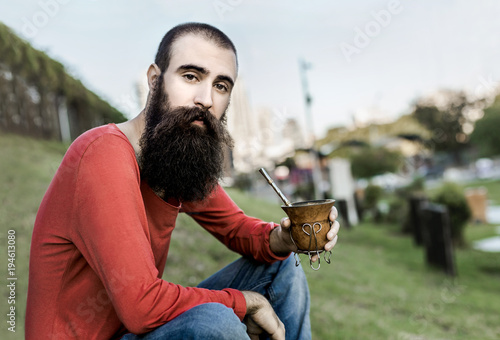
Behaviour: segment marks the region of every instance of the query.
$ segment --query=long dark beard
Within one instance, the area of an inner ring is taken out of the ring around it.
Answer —
[[[223,176],[224,152],[224,145],[232,147],[233,141],[226,128],[224,119],[219,120],[210,113],[197,107],[188,108],[182,107],[171,109],[168,103],[168,98],[163,89],[162,75],[153,90],[151,100],[146,110],[146,123],[145,130],[140,140],[141,153],[139,157],[139,164],[141,176],[156,193],[164,199],[173,198],[183,201],[199,201],[205,199],[215,188]],[[196,120],[204,121],[204,126],[192,124]]]

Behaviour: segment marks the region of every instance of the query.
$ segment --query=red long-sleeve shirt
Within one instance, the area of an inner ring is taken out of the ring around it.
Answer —
[[[43,199],[37,215],[32,238],[26,324],[26,339],[117,339],[127,332],[145,333],[163,324],[196,305],[209,302],[219,302],[231,308],[242,320],[247,309],[242,293],[231,288],[218,291],[182,286],[161,279],[166,261],[171,236],[179,211],[187,212],[205,228],[233,251],[251,256],[266,263],[284,259],[273,254],[269,247],[269,234],[274,225],[245,215],[219,186],[203,204],[184,203],[174,206],[162,200],[141,180],[133,148],[127,138],[113,123],[86,132],[75,141],[67,152]]]

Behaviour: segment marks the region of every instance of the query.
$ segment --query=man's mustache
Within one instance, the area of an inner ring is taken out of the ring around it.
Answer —
[[[197,120],[202,121],[203,121],[206,125],[209,118],[208,117],[212,114],[208,111],[197,107],[193,107],[186,110],[186,120],[190,122],[191,123]]]
[[[193,122],[198,120],[203,122],[206,126],[213,129],[218,120],[207,110],[197,107],[178,107],[171,110],[168,114],[170,118],[176,120],[179,125],[187,129]],[[157,131],[161,129],[167,121],[163,121],[158,124],[156,128]]]

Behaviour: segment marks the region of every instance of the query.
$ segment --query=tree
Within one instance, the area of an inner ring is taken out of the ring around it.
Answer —
[[[431,99],[419,99],[415,105],[412,115],[432,133],[432,140],[428,145],[437,151],[449,152],[453,155],[456,163],[461,164],[461,152],[467,148],[469,143],[469,135],[472,130],[472,120],[469,114],[472,110],[476,110],[483,105],[484,100],[470,100],[464,92],[445,91],[440,93],[435,97]]]
[[[480,158],[481,157],[486,157],[495,156],[500,154],[500,134],[498,128],[500,125],[500,96],[498,96],[493,104],[484,111],[484,117],[476,122],[474,130],[471,135],[471,144],[478,148]]]

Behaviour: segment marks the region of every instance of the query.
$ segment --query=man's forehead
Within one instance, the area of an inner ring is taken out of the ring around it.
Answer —
[[[176,68],[180,65],[190,63],[205,67],[210,71],[222,71],[220,70],[210,70],[214,67],[232,73],[231,77],[235,78],[237,73],[236,58],[234,51],[220,46],[212,40],[201,34],[187,34],[175,40],[171,49],[170,64]]]

